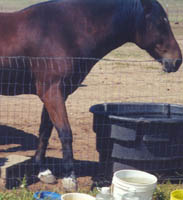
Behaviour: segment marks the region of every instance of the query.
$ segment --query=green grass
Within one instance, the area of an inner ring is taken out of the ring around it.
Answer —
[[[21,189],[15,189],[11,191],[8,191],[0,192],[0,200],[33,200],[33,192],[32,192],[25,188]],[[153,200],[169,200],[170,198],[170,193],[174,190],[179,189],[183,189],[183,185],[181,183],[179,184],[171,184],[171,182],[167,182],[167,183],[159,185],[158,185],[156,190],[154,193]],[[89,192],[88,194],[93,195],[91,196],[96,196],[97,192],[96,188],[94,188],[94,190]],[[78,192],[82,192],[84,191],[80,191]]]
[[[178,184],[172,184],[169,180],[167,183],[158,185],[156,191],[154,193],[154,200],[170,200],[170,193],[175,190],[179,189],[183,189],[183,187],[182,183]]]
[[[33,193],[30,191],[26,189],[22,189],[18,190],[19,189],[15,189],[11,191],[0,192],[0,200],[32,200],[33,198]]]

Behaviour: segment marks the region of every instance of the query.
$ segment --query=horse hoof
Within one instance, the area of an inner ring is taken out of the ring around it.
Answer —
[[[77,191],[77,179],[74,177],[65,177],[67,178],[63,178],[62,181],[63,187],[65,191],[70,192]]]
[[[53,184],[57,183],[57,181],[55,177],[50,170],[46,169],[48,170],[43,171],[45,172],[40,172],[38,176],[39,179],[44,183],[49,184]]]
[[[52,175],[42,176],[41,175],[40,179],[43,183],[50,184],[56,184],[57,182],[57,181],[54,175],[50,174]]]

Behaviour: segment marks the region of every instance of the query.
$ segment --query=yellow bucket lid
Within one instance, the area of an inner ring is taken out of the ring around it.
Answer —
[[[183,190],[175,190],[171,192],[171,196],[170,200],[183,200]]]

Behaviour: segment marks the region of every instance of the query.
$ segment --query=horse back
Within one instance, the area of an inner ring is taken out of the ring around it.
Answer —
[[[89,4],[82,0],[74,1],[76,0],[64,0],[62,1],[54,1],[47,3],[38,4],[14,13],[0,13],[0,55],[5,56],[15,56],[47,58],[57,57],[61,58],[82,57],[102,57],[107,52],[99,51],[97,47],[101,45],[103,40],[109,32],[112,32],[111,27],[106,26],[103,19],[109,18],[108,23],[111,24],[111,15],[115,11],[107,6],[105,11],[100,18],[95,17],[96,12],[101,12],[96,6],[100,6],[89,0],[87,0]],[[40,61],[38,65],[36,60],[31,63],[33,64],[28,63],[26,66],[34,75],[34,80],[44,81],[47,80],[52,81],[73,76],[73,74],[84,70],[83,77],[79,76],[79,78],[75,78],[75,82],[80,82],[90,70],[94,63],[88,64],[87,69],[80,69],[84,66],[72,66],[74,65],[72,61],[63,62],[63,59],[58,65],[58,61],[53,60],[51,64]],[[4,63],[0,67],[4,67],[8,68],[8,64]],[[18,68],[23,69],[26,67],[19,64]],[[32,81],[32,76],[27,79]],[[44,76],[40,74],[44,71]],[[107,51],[104,47],[104,51]]]

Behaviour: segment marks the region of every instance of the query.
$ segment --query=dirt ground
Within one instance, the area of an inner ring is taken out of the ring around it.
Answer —
[[[98,159],[98,153],[96,150],[96,136],[92,129],[93,115],[89,112],[89,108],[93,105],[106,102],[158,102],[183,104],[183,71],[182,66],[178,72],[167,74],[162,72],[160,64],[153,61],[149,55],[132,44],[127,44],[112,52],[108,55],[96,65],[80,87],[75,93],[71,95],[67,101],[67,106],[68,114],[73,133],[73,141],[74,157],[77,162],[82,161],[77,166],[79,185],[80,190],[89,189],[93,183],[92,176],[95,172]],[[22,95],[14,97],[10,97],[0,96],[0,156],[1,158],[11,154],[33,156],[35,152],[41,116],[42,104],[38,97],[31,95]],[[56,162],[62,158],[61,150],[62,148],[59,140],[56,131],[54,130],[50,139],[46,156],[51,158]],[[38,182],[28,186],[32,191],[43,190],[62,191],[61,177],[58,177],[58,183],[55,185],[48,185]],[[173,25],[173,29],[181,48],[183,49],[183,24]],[[54,168],[55,163],[51,163],[51,168]]]

